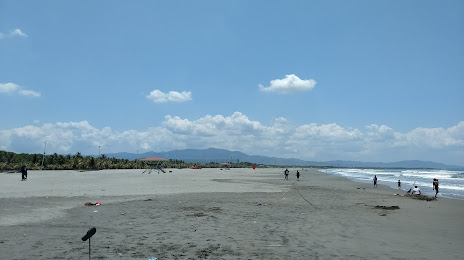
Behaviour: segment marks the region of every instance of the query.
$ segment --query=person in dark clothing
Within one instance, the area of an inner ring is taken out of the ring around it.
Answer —
[[[298,170],[297,171],[296,175],[298,182],[299,180],[300,174]]]
[[[22,177],[22,181],[28,180],[27,179],[27,168],[26,166],[22,166],[21,171]]]
[[[434,178],[433,181],[433,190],[435,190],[435,196],[436,198],[439,191],[439,183],[438,179]]]

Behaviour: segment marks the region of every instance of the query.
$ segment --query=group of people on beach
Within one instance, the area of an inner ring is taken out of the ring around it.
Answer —
[[[433,181],[433,190],[435,190],[435,198],[436,198],[439,191],[439,184],[438,179],[434,178]],[[407,192],[410,193],[413,195],[421,195],[421,192],[417,185],[411,190],[411,189]]]
[[[290,170],[286,169],[285,168],[284,175],[285,180],[288,180],[289,171]],[[301,173],[297,170],[296,174],[297,180],[298,182],[299,180],[300,174]]]
[[[413,195],[421,195],[421,193],[420,188],[416,185],[414,185],[414,188],[409,189],[407,193],[411,193]],[[439,183],[438,179],[434,178],[433,181],[433,190],[435,190],[435,196],[436,198],[439,191]],[[376,175],[375,174],[373,179],[374,185],[374,187],[377,187],[377,180],[378,180]],[[398,189],[401,189],[401,182],[402,181],[398,180]]]

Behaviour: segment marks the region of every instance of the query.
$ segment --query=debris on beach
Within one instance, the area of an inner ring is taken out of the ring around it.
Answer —
[[[99,202],[94,203],[90,202],[87,202],[86,201],[85,206],[99,206],[102,204]]]
[[[438,200],[437,199],[436,197],[433,197],[425,195],[416,195],[406,194],[405,197],[410,197],[414,199],[430,201]]]
[[[392,210],[400,209],[400,207],[398,206],[384,206],[378,205],[373,208],[377,209]]]

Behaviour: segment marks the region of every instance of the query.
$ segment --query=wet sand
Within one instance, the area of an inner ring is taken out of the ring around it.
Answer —
[[[20,182],[20,174],[0,173],[0,259],[88,259],[88,243],[80,240],[90,227],[96,227],[97,232],[91,240],[92,259],[146,259],[153,257],[160,259],[436,259],[463,259],[464,201],[441,198],[433,202],[393,195],[400,192],[381,185],[377,188],[318,172],[312,169],[301,170],[300,181],[296,181],[296,169],[290,169],[290,179],[286,181],[280,168],[270,169],[233,169],[229,170],[211,169],[171,169],[172,172],[144,174],[142,170],[115,170],[88,172],[66,171],[30,171],[28,181]],[[85,202],[101,202],[102,206],[84,206]]]

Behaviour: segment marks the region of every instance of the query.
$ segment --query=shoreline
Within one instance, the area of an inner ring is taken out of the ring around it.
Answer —
[[[347,169],[336,168],[329,170],[325,169],[321,169],[322,172],[337,176],[344,177],[356,182],[365,183],[372,183],[372,179],[376,174],[380,182],[394,189],[397,189],[398,180],[401,180],[402,185],[401,190],[405,192],[414,185],[417,185],[421,190],[424,195],[435,196],[435,192],[432,186],[432,182],[434,178],[438,178],[440,181],[440,191],[438,194],[437,198],[444,198],[464,200],[464,194],[462,190],[463,186],[462,172],[442,170],[432,170],[426,171],[419,169],[399,169],[395,170],[387,169],[375,169],[357,168]]]
[[[0,226],[5,234],[0,240],[0,250],[9,259],[80,259],[87,256],[89,246],[80,240],[90,226],[98,228],[91,248],[99,248],[91,253],[94,258],[145,259],[152,257],[163,259],[305,259],[311,258],[332,259],[370,259],[374,256],[380,259],[429,259],[440,257],[447,259],[459,259],[464,252],[461,246],[464,227],[461,219],[464,215],[464,201],[439,197],[438,201],[423,201],[392,195],[399,191],[380,184],[378,188],[311,169],[301,171],[300,181],[296,181],[296,169],[290,168],[290,180],[285,181],[279,168],[268,169],[243,169],[221,170],[217,169],[181,170],[174,169],[172,173],[144,175],[129,171],[104,171],[81,175],[70,172],[34,174],[25,182],[0,175]],[[86,201],[100,201],[102,206],[83,206]],[[108,180],[108,176],[114,174],[114,178]],[[6,188],[10,184],[17,187]]]

